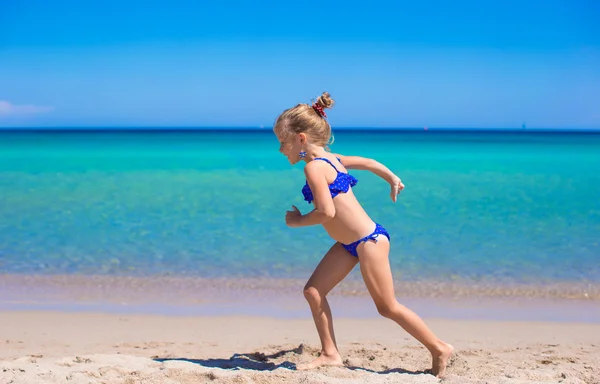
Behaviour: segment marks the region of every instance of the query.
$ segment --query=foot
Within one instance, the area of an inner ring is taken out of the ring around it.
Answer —
[[[432,374],[439,378],[443,378],[446,372],[447,366],[454,352],[454,347],[449,344],[443,343],[441,347],[434,353],[432,353]]]
[[[321,352],[321,355],[309,363],[297,364],[296,370],[308,370],[317,368],[323,366],[343,366],[343,362],[341,356],[337,353],[333,355],[326,355]]]

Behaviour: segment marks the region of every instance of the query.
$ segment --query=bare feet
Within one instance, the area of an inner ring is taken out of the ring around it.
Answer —
[[[452,345],[444,343],[440,349],[436,353],[432,353],[432,371],[433,375],[439,378],[443,378],[448,364],[454,352],[454,348]]]
[[[339,354],[331,355],[326,355],[321,352],[321,355],[309,363],[297,364],[296,370],[308,370],[317,368],[323,366],[343,366],[343,362],[341,357]]]

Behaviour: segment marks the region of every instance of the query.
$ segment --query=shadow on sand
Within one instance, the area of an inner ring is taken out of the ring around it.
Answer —
[[[260,371],[272,371],[279,368],[283,368],[292,370],[296,370],[296,363],[286,361],[277,364],[269,360],[277,359],[290,353],[299,355],[303,353],[304,346],[300,345],[299,347],[291,349],[281,350],[275,353],[269,355],[259,352],[235,354],[228,359],[217,358],[201,359],[175,358],[154,358],[154,361],[160,362],[175,361],[183,361],[199,365],[208,368],[217,368],[229,370],[237,370],[242,369]],[[343,368],[352,370],[369,372],[379,374],[385,374],[396,373],[417,375],[430,373],[429,370],[421,371],[411,371],[400,368],[389,369],[378,371],[362,367],[350,366],[346,364]]]
[[[244,369],[260,371],[271,371],[278,368],[295,369],[295,364],[288,361],[278,364],[269,361],[269,360],[278,358],[288,353],[298,353],[298,348],[283,350],[270,355],[266,355],[260,352],[235,354],[228,359],[198,359],[176,358],[155,358],[154,360],[158,362],[175,361],[184,361],[200,365],[207,368],[216,368],[233,370]]]

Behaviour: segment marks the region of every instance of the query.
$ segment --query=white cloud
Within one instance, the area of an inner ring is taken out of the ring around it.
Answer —
[[[15,105],[9,102],[4,100],[0,100],[0,117],[7,116],[27,115],[41,113],[49,112],[55,109],[52,107],[45,106],[25,105]]]

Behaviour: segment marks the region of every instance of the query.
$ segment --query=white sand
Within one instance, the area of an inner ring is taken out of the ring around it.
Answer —
[[[338,342],[347,366],[339,368],[324,368],[307,372],[294,371],[294,364],[312,359],[318,351],[318,338],[311,319],[291,320],[237,316],[223,317],[179,317],[30,311],[3,311],[0,317],[0,384],[9,383],[233,383],[435,383],[441,381],[423,372],[430,364],[428,352],[388,319],[335,319]],[[600,324],[587,324],[426,320],[437,334],[456,347],[457,354],[444,383],[600,383]]]

